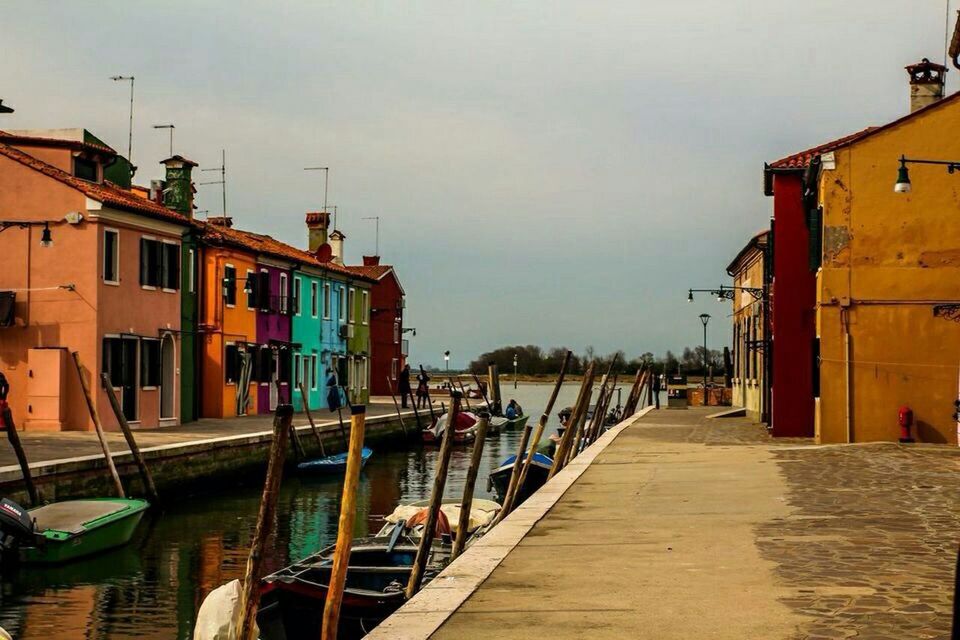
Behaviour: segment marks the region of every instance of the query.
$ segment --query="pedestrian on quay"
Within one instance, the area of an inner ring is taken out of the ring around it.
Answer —
[[[417,376],[418,385],[416,393],[416,405],[418,409],[427,407],[429,394],[428,389],[428,385],[430,378],[423,369]]]
[[[399,374],[398,383],[398,391],[402,400],[402,408],[408,408],[408,399],[411,394],[410,371],[410,366],[406,364]]]
[[[327,399],[329,411],[335,411],[342,406],[339,384],[336,372],[332,369],[328,369],[327,372],[328,377],[326,382],[327,390]]]
[[[659,396],[661,388],[661,377],[651,372],[651,391],[650,398],[651,404],[654,404],[656,409],[659,410],[660,406]]]

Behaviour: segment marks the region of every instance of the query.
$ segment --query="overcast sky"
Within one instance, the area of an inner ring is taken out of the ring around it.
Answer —
[[[228,212],[239,226],[305,247],[304,213],[322,205],[322,172],[303,172],[305,166],[330,165],[329,203],[338,205],[350,263],[374,251],[374,224],[362,217],[381,216],[380,252],[385,262],[395,265],[407,292],[406,324],[418,330],[411,342],[413,363],[441,364],[445,348],[459,367],[484,350],[515,343],[657,353],[701,342],[700,312],[709,311],[711,347],[730,343],[729,307],[705,297],[687,305],[685,290],[728,282],[723,269],[752,234],[768,225],[772,201],[762,195],[762,163],[895,117],[908,111],[907,63],[943,58],[945,3],[941,0],[712,0],[604,2],[204,3],[161,2],[4,3],[1,25],[0,97],[17,112],[0,118],[3,129],[85,127],[125,154],[129,86],[108,80],[112,74],[136,75],[133,155],[141,184],[160,176],[168,138],[152,124],[175,123],[175,150],[208,168],[218,166],[221,147],[227,150]],[[220,214],[219,186],[200,186],[198,207]]]

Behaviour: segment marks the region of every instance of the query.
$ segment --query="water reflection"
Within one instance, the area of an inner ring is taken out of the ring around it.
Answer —
[[[19,640],[58,638],[165,639],[190,640],[196,613],[204,596],[216,587],[243,574],[258,509],[262,478],[255,473],[248,483],[213,493],[185,496],[162,513],[146,518],[130,545],[93,559],[57,568],[29,568],[4,579],[0,588],[0,624]],[[274,538],[268,545],[265,561],[266,571],[274,571],[335,540],[342,486],[337,480],[288,476],[282,485]],[[426,498],[432,485],[438,450],[414,446],[408,451],[377,451],[360,478],[356,536],[380,529],[383,517],[391,512],[398,502]],[[505,457],[515,452],[520,433],[505,433],[487,441],[476,489],[477,497],[490,497],[485,477]],[[550,385],[521,385],[516,391],[505,386],[504,399],[516,398],[535,421],[551,392]],[[447,485],[447,496],[460,496],[470,460],[470,448],[459,448],[453,453]],[[578,386],[565,384],[556,408],[572,404]]]

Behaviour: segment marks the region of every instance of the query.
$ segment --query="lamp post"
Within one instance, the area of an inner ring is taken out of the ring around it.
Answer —
[[[444,356],[446,371],[448,375],[449,373],[450,351],[448,350],[444,352]]]
[[[702,313],[699,317],[703,326],[703,345],[704,349],[703,354],[703,388],[704,398],[703,396],[704,406],[707,406],[707,358],[708,354],[707,349],[707,326],[711,317],[708,313]]]
[[[515,353],[513,357],[514,377],[514,388],[516,391],[517,387],[518,365],[518,355]]]

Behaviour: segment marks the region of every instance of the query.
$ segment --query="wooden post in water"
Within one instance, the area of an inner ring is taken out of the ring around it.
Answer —
[[[106,462],[109,471],[119,497],[125,497],[123,486],[111,455],[109,447],[104,434],[101,420],[93,400],[89,386],[86,379],[83,374],[78,352],[72,352],[72,356],[80,380],[81,386],[91,418],[94,423],[95,428]]]
[[[463,496],[460,507],[460,515],[456,535],[451,554],[451,562],[463,551],[467,538],[474,490],[490,418],[488,413],[483,412],[480,416],[470,462],[464,488]]]
[[[408,434],[402,417],[400,407],[395,394],[394,393],[391,380],[389,374],[386,377],[388,383],[388,387],[395,406],[399,421],[403,431],[405,438]]]
[[[526,457],[523,461],[521,470],[512,494],[509,498],[509,504],[504,507],[512,511],[516,498],[524,484],[539,442],[542,436],[565,376],[567,367],[572,356],[572,352],[568,350],[560,370],[557,381],[546,408],[539,421],[535,431]]]
[[[422,431],[422,426],[417,405],[417,400],[412,391],[409,394],[409,396],[415,417],[415,420],[417,424],[418,431]]]
[[[427,561],[430,555],[437,521],[442,503],[445,484],[452,452],[455,427],[460,409],[460,391],[451,390],[451,411],[448,417],[448,423],[443,435],[438,462],[431,494],[429,510],[420,541],[414,563],[406,590],[406,599],[410,599],[419,591]]]
[[[306,455],[298,434],[295,427],[291,427],[291,438],[294,451],[295,459],[305,459]],[[279,377],[274,381],[277,390],[278,404],[283,402]],[[289,401],[292,407],[292,390],[291,390]]]
[[[336,640],[338,628],[340,608],[349,564],[356,514],[356,499],[362,460],[365,429],[365,405],[352,405],[350,439],[340,513],[337,540],[327,594],[323,609],[321,640]]]
[[[591,361],[584,373],[575,403],[563,435],[555,451],[553,464],[548,479],[553,477],[563,467],[572,442],[575,438],[582,406],[585,401],[584,399],[592,385],[594,365]]]
[[[145,490],[150,500],[156,503],[159,499],[153,479],[135,439],[117,398],[108,374],[104,372],[101,377],[107,396],[136,464]]]
[[[488,375],[493,405],[491,409],[492,414],[497,416],[501,415],[502,409],[502,402],[497,364],[492,362],[488,366]]]
[[[580,409],[573,427],[573,436],[565,456],[561,461],[561,468],[570,462],[579,452],[581,445],[582,435],[587,425],[588,414],[591,400],[593,396],[593,386],[594,378],[591,378],[590,386],[587,388],[583,403]]]
[[[24,450],[15,426],[11,410],[6,401],[6,381],[2,373],[0,373],[0,427],[6,430],[8,439],[17,458],[32,507],[40,506],[40,497],[32,477]]]
[[[269,455],[266,476],[253,539],[247,561],[238,604],[237,640],[254,640],[253,628],[259,601],[264,548],[270,535],[275,516],[290,430],[292,426],[293,408],[291,404],[279,404],[276,410],[274,421],[274,432]]]
[[[487,407],[489,411],[492,408],[486,391],[479,378],[476,374],[472,374],[475,381],[478,387],[478,391],[479,391]]]
[[[455,388],[458,384],[461,392],[468,411],[472,409],[469,399],[469,397],[463,385],[459,375],[456,378],[456,383],[454,382],[454,378],[450,377],[451,388]]]
[[[624,418],[628,417],[635,412],[636,406],[640,399],[640,395],[642,388],[642,383],[645,379],[645,368],[642,367],[637,370],[633,386],[624,407]]]
[[[312,416],[309,404],[309,397],[302,382],[299,387],[302,399],[305,413],[307,417],[320,449],[321,456],[326,457],[325,449],[322,440],[321,436]]]

